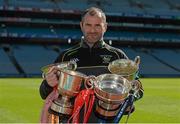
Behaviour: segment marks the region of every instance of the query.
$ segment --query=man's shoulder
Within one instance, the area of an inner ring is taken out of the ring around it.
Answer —
[[[124,52],[119,48],[111,46],[107,44],[106,43],[105,48],[113,52],[123,53],[124,55]]]
[[[123,52],[124,51],[119,48],[111,46],[107,44],[105,44],[105,48],[109,51],[117,55],[119,59],[120,58],[128,58],[127,55]]]
[[[70,52],[72,52],[79,49],[81,47],[80,43],[77,44],[63,51],[62,54],[66,54]]]
[[[77,44],[61,52],[55,61],[55,63],[58,62],[69,61],[69,55],[73,55],[71,54],[73,53],[81,47],[80,44]]]

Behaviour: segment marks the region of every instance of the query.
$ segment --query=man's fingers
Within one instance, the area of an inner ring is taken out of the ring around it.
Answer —
[[[48,71],[47,74],[53,73],[56,74],[59,69],[55,66],[51,67]]]
[[[58,84],[58,79],[56,74],[50,73],[46,76],[46,80],[48,84],[52,87],[53,87]]]

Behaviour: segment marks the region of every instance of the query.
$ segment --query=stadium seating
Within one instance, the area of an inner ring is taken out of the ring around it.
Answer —
[[[41,67],[46,65],[49,64],[53,63],[53,62],[57,56],[57,53],[43,46],[37,45],[13,45],[14,55],[21,66],[24,70],[27,75],[31,76],[36,75],[34,76],[41,74]]]
[[[180,15],[179,11],[175,8],[176,4],[174,3],[180,4],[180,2],[177,0],[169,0],[169,2],[165,1],[165,0],[160,1],[154,0],[146,1],[148,0],[112,0],[111,2],[107,0],[98,1],[98,0],[95,1],[91,0],[62,0],[54,2],[53,2],[49,0],[33,0],[29,1],[25,0],[9,0],[5,3],[8,3],[8,6],[19,7],[37,8],[52,9],[72,10],[80,10],[82,11],[87,8],[91,6],[96,6],[100,7],[107,13],[116,14],[120,13],[139,14],[144,14],[163,15],[169,15],[178,16]],[[3,0],[0,1],[0,3],[4,4]]]
[[[92,6],[100,7],[103,11],[104,10],[110,19],[108,23],[109,28],[105,35],[105,41],[111,40],[116,44],[115,47],[121,48],[128,55],[130,59],[134,59],[138,55],[141,57],[140,74],[145,77],[179,77],[180,75],[179,69],[180,57],[180,51],[177,49],[180,42],[179,27],[179,21],[180,11],[177,7],[180,6],[180,0],[149,0],[151,1],[143,0],[111,0],[113,1],[105,0],[58,0],[54,1],[48,0],[0,0],[0,13],[3,17],[0,17],[0,23],[2,22],[0,29],[0,40],[2,39],[3,43],[0,42],[0,77],[13,76],[11,77],[23,76],[15,63],[9,58],[14,57],[25,75],[29,77],[34,76],[41,76],[41,67],[53,63],[58,54],[67,48],[69,48],[71,43],[61,44],[61,41],[65,41],[70,38],[74,40],[79,40],[83,36],[79,26],[80,16],[76,18],[79,13]],[[12,51],[7,54],[7,50],[5,53],[3,42],[8,42],[6,44]],[[42,43],[47,38],[51,41],[46,41],[43,45],[35,44],[36,40]],[[171,46],[166,45],[166,48],[159,48],[156,44],[157,42],[161,47],[167,43]],[[57,40],[59,44],[51,44],[52,40]],[[10,7],[8,12],[5,15],[3,10],[5,7],[5,12],[8,7]],[[174,48],[169,44],[174,43],[176,48]],[[38,10],[40,9],[48,10],[43,12]],[[140,47],[138,41],[142,41]],[[160,16],[164,16],[166,18],[160,18]],[[33,44],[28,44],[30,40]],[[22,44],[18,44],[20,40]],[[122,42],[122,48],[120,42]],[[148,46],[150,43],[151,47]]]
[[[6,77],[8,75],[13,75],[18,76],[18,72],[10,60],[8,56],[4,51],[2,47],[0,47],[0,76],[2,77]]]
[[[152,49],[153,52],[152,53],[153,55],[158,56],[158,58],[165,62],[166,63],[174,67],[178,70],[180,71],[180,65],[179,67],[180,59],[180,50],[178,49]]]
[[[157,75],[155,76],[163,75],[167,75],[165,76],[169,75],[169,77],[174,74],[178,74],[180,73],[176,71],[171,68],[170,68],[162,63],[158,61],[152,56],[150,56],[152,55],[148,53],[148,54],[145,52],[135,52],[140,56],[141,56],[142,59],[141,64],[142,62],[141,66],[142,74],[147,75],[145,76],[150,75],[148,76],[153,75]]]
[[[35,0],[29,0],[31,1],[23,0],[9,0],[8,3],[9,6],[20,7],[36,8],[56,8],[57,6],[51,2],[49,1]]]
[[[179,71],[173,69],[171,66],[176,67],[178,70],[178,66],[180,62],[179,55],[179,51],[173,51],[170,49],[165,49],[167,50],[161,49],[152,49],[152,50],[145,48],[131,48],[123,47],[122,50],[128,55],[130,59],[134,60],[135,57],[139,55],[141,57],[140,72],[141,75],[147,77],[149,76],[158,77],[163,75],[171,77],[172,76],[179,75],[180,73]],[[61,46],[51,46],[31,45],[12,45],[13,51],[15,57],[26,74],[28,76],[40,76],[41,74],[41,67],[52,63],[58,55],[61,52],[68,48],[68,45],[67,47]],[[0,66],[1,64],[0,76],[11,75],[18,75],[18,73],[15,68],[9,60],[7,56],[1,48],[0,51],[0,57],[2,61],[1,60]],[[164,63],[162,62],[167,62],[170,66],[168,66]],[[56,47],[59,51],[56,50],[52,47]],[[161,61],[157,60],[158,57]],[[151,55],[151,51],[152,53],[154,55]],[[153,57],[156,56],[157,58]]]
[[[136,56],[134,55],[139,55],[141,58],[140,70],[141,74],[142,74],[147,77],[150,76],[158,76],[156,77],[164,75],[171,77],[173,75],[179,75],[180,73],[180,72],[177,71],[169,67],[160,61],[159,61],[151,55],[151,53],[152,51],[146,48],[137,48],[132,51],[128,53],[131,56],[132,55]],[[169,62],[169,64],[173,64],[174,66],[178,67],[179,62],[177,61],[171,60],[173,59],[170,59],[166,60],[167,61]],[[158,50],[161,55],[156,54],[157,57],[160,58],[161,58],[162,55],[165,56],[167,52],[165,52],[162,50],[155,49],[157,52]],[[165,61],[165,57],[164,59],[164,61]],[[170,51],[172,50],[167,50]],[[166,55],[169,56],[171,55]]]
[[[81,33],[80,29],[71,29],[65,28],[59,29],[53,29],[53,31],[49,28],[42,28],[24,27],[8,27],[7,26],[6,31],[9,35],[10,36],[20,37],[31,38],[57,38],[55,37],[61,38],[68,39],[66,38],[80,39],[82,35],[82,31]],[[172,42],[170,41],[176,42],[180,42],[177,40],[173,41],[173,39],[180,39],[180,37],[178,34],[170,33],[166,33],[146,32],[142,32],[124,31],[107,31],[105,34],[105,39],[109,37],[110,37],[113,39],[130,38],[131,38],[141,41],[141,39],[151,39],[148,41],[157,41],[162,42],[160,41],[167,42]],[[0,29],[0,33],[4,33],[5,31],[6,30]]]

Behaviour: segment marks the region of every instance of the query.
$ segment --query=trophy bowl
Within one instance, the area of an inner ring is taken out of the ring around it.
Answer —
[[[136,56],[134,61],[133,61],[129,59],[119,59],[115,60],[110,63],[109,62],[108,69],[112,74],[116,74],[120,75],[124,77],[130,81],[134,80],[135,79],[135,75],[139,68],[140,61],[140,57],[138,56]]]
[[[95,85],[94,90],[98,98],[106,102],[111,103],[118,103],[124,100],[128,95],[131,88],[131,84],[128,80],[121,76],[116,74],[103,74],[98,76],[97,76],[96,80],[97,80],[95,84],[93,85]]]
[[[46,78],[46,75],[49,71],[51,67],[56,67],[56,68],[58,71],[57,75],[58,79],[58,84],[57,88],[59,95],[59,97],[53,101],[52,105],[51,105],[50,109],[57,113],[65,114],[67,115],[71,115],[73,110],[73,97],[77,96],[80,90],[81,86],[83,83],[86,77],[84,74],[76,71],[73,70],[75,70],[77,66],[76,63],[72,62],[64,62],[60,63],[57,63],[49,65],[46,66],[41,69],[43,72],[43,78]]]
[[[68,70],[63,69],[62,71],[61,69],[59,80],[58,89],[59,93],[63,96],[67,96],[71,97],[75,96],[79,93],[80,89],[81,86],[84,81],[84,80],[86,76],[87,75],[85,75],[81,73],[76,71]]]
[[[80,91],[81,86],[83,83],[86,76],[86,75],[83,74],[79,72],[71,70],[61,69],[60,72],[59,76],[58,91],[60,95],[58,99],[54,100],[53,104],[51,105],[51,109],[56,112],[64,114],[71,115],[73,110],[73,101],[70,99],[72,98],[76,96],[77,96]]]
[[[129,95],[129,91],[130,91],[132,87],[131,88],[131,83],[125,78],[119,75],[115,74],[103,74],[98,76],[97,75],[94,85],[94,91],[98,100],[96,104],[96,110],[95,110],[98,115],[109,118],[116,116],[117,113],[119,109],[121,104]]]
[[[50,64],[42,67],[41,70],[43,73],[42,72],[42,77],[45,78],[45,76],[48,72],[51,67],[55,67],[59,69],[59,70],[63,69],[72,70],[76,70],[77,66],[77,64],[73,61],[65,61],[67,62],[56,63]]]

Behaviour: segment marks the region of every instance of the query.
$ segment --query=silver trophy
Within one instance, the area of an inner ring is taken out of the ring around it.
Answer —
[[[58,75],[59,81],[58,86],[57,90],[58,88],[59,95],[58,99],[55,99],[52,104],[50,108],[54,111],[58,113],[69,115],[71,115],[73,110],[73,101],[70,99],[72,98],[76,96],[77,96],[80,91],[81,86],[84,81],[86,77],[87,76],[79,72],[75,71],[73,70],[75,70],[77,66],[75,62],[61,62],[63,63],[58,63],[49,65],[42,68],[43,74],[44,79],[48,71],[51,67],[55,66],[57,67],[59,72]]]
[[[135,75],[139,68],[140,61],[140,57],[138,56],[136,56],[134,61],[133,61],[129,59],[119,59],[115,60],[110,63],[109,62],[108,69],[112,74],[116,74],[120,75],[124,77],[130,81],[134,80],[135,79]]]
[[[97,100],[95,112],[99,115],[108,118],[112,118],[116,116],[119,110],[121,103],[129,96],[129,92],[131,89],[131,83],[125,78],[119,75],[115,74],[103,74],[96,77],[92,80],[91,81],[94,86],[94,93],[95,93],[98,100]]]

